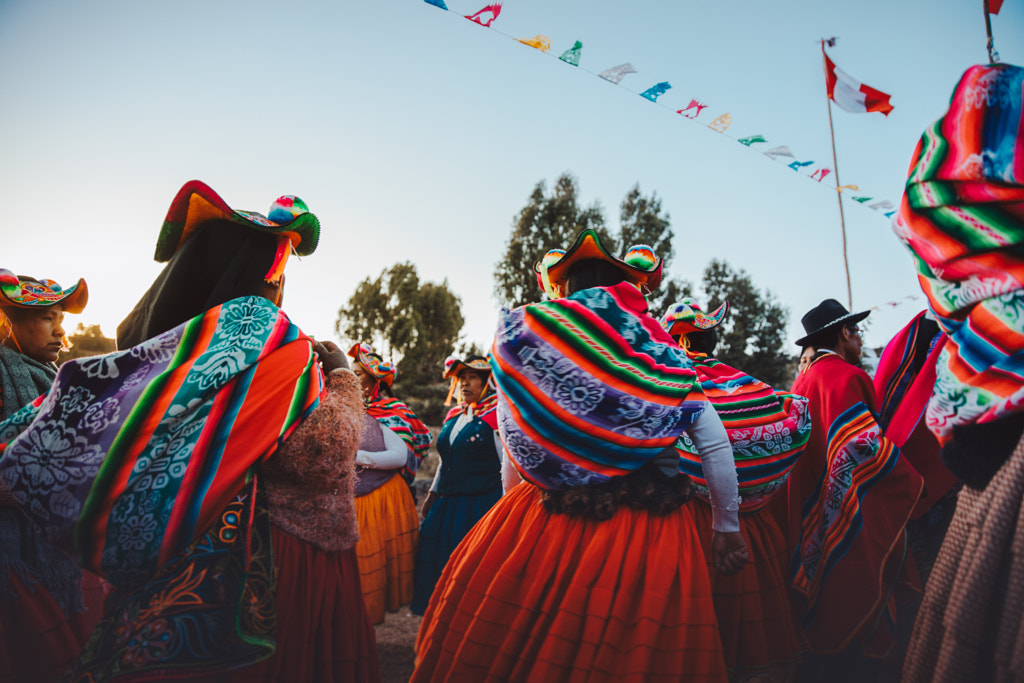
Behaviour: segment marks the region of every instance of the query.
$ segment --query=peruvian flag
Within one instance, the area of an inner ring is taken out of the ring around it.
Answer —
[[[891,96],[864,84],[852,78],[836,66],[824,51],[825,66],[828,97],[834,101],[839,107],[847,111],[856,113],[881,112],[886,116],[892,111],[893,107],[889,102]]]

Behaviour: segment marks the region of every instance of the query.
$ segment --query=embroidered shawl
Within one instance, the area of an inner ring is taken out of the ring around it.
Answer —
[[[948,113],[925,131],[915,151],[900,211],[892,226],[896,235],[907,244],[915,261],[919,282],[946,337],[937,365],[936,381],[926,413],[927,425],[943,444],[951,439],[954,426],[990,422],[1024,409],[1024,177],[1024,68],[1006,64],[995,64],[968,68],[955,89]]]
[[[431,442],[431,435],[429,429],[407,405],[398,399],[379,396],[367,405],[367,414],[376,419],[385,427],[390,429],[400,436],[407,444],[414,456],[406,467],[406,471],[413,475],[427,453]]]
[[[502,311],[493,347],[492,368],[498,391],[498,421],[502,442],[523,477],[542,488],[560,489],[600,482],[635,471],[672,445],[707,405],[690,360],[650,315],[641,293],[627,282],[615,286],[588,288],[565,298]]]
[[[704,354],[689,353],[689,357],[698,376],[702,390],[720,417],[729,437],[735,458],[741,499],[741,510],[748,511],[762,508],[774,492],[784,485],[799,455],[803,452],[811,433],[811,419],[806,398],[787,393],[775,392],[769,385]],[[688,435],[684,433],[675,445],[680,457],[680,471],[691,477],[694,494],[710,502],[710,496],[697,448]]]
[[[120,587],[138,585],[210,527],[241,487],[251,466],[268,457],[317,404],[324,382],[309,339],[275,306],[259,296],[233,299],[139,345],[116,353],[65,362],[49,394],[0,424],[0,479],[42,530],[48,541],[78,556],[80,564]]]

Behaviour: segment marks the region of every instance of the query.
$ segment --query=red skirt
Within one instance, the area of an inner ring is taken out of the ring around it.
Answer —
[[[792,619],[785,572],[787,565],[786,540],[767,508],[739,515],[741,532],[748,546],[751,562],[738,574],[726,576],[716,570],[711,559],[712,521],[712,508],[704,501],[692,500],[690,504],[705,554],[727,667],[731,676],[738,674],[742,677],[760,672],[795,671],[800,652],[799,640]]]
[[[374,628],[369,620],[362,597],[354,548],[344,551],[327,551],[278,529],[271,525],[274,558],[277,617],[275,654],[262,662],[217,675],[214,680],[233,683],[284,682],[293,683],[378,682],[380,678]]]
[[[704,556],[688,506],[663,517],[623,507],[609,521],[599,522],[544,512],[537,487],[523,483],[510,491],[476,524],[449,560],[427,609],[417,640],[417,665],[411,682],[442,681],[726,681],[726,672]]]

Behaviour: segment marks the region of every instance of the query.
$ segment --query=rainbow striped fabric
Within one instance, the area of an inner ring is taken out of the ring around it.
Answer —
[[[131,349],[64,363],[49,394],[0,424],[0,479],[43,531],[46,540],[78,556],[80,564],[120,587],[140,585],[211,526],[242,486],[252,466],[269,456],[318,403],[324,382],[309,339],[275,306],[261,297],[244,297],[230,301]]]
[[[936,383],[926,414],[927,425],[943,443],[951,438],[954,426],[995,420],[1024,409],[1024,123],[1024,68],[1005,64],[970,67],[953,92],[949,112],[924,132],[915,152],[899,214],[893,224],[895,234],[909,246],[929,305],[947,336],[938,361]]]
[[[596,483],[637,470],[674,442],[707,405],[688,357],[647,313],[647,304],[635,286],[623,282],[617,286],[588,288],[566,298],[524,306],[501,314],[493,347],[492,367],[498,390],[498,423],[503,443],[523,477],[542,488],[561,489]]]
[[[768,385],[707,355],[690,353],[689,357],[698,376],[702,390],[720,417],[727,431],[735,457],[741,500],[740,510],[750,511],[762,508],[774,492],[784,485],[799,455],[803,452],[811,433],[811,422],[807,398],[787,393],[776,392]],[[675,445],[680,457],[680,471],[692,478],[694,495],[710,502],[710,496],[697,448],[688,435],[684,433]]]
[[[400,436],[406,443],[413,453],[417,469],[419,464],[428,452],[431,441],[431,437],[429,429],[407,405],[395,398],[378,397],[367,405],[367,413]],[[415,468],[407,466],[407,471],[415,476]]]

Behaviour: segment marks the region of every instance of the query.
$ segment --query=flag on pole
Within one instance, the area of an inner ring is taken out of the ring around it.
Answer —
[[[988,0],[988,10],[990,14],[997,15],[999,12],[1003,3],[1003,0]]]
[[[847,111],[855,113],[882,112],[886,117],[893,107],[889,102],[890,95],[866,85],[852,78],[840,69],[836,67],[823,48],[828,96],[841,108]]]

